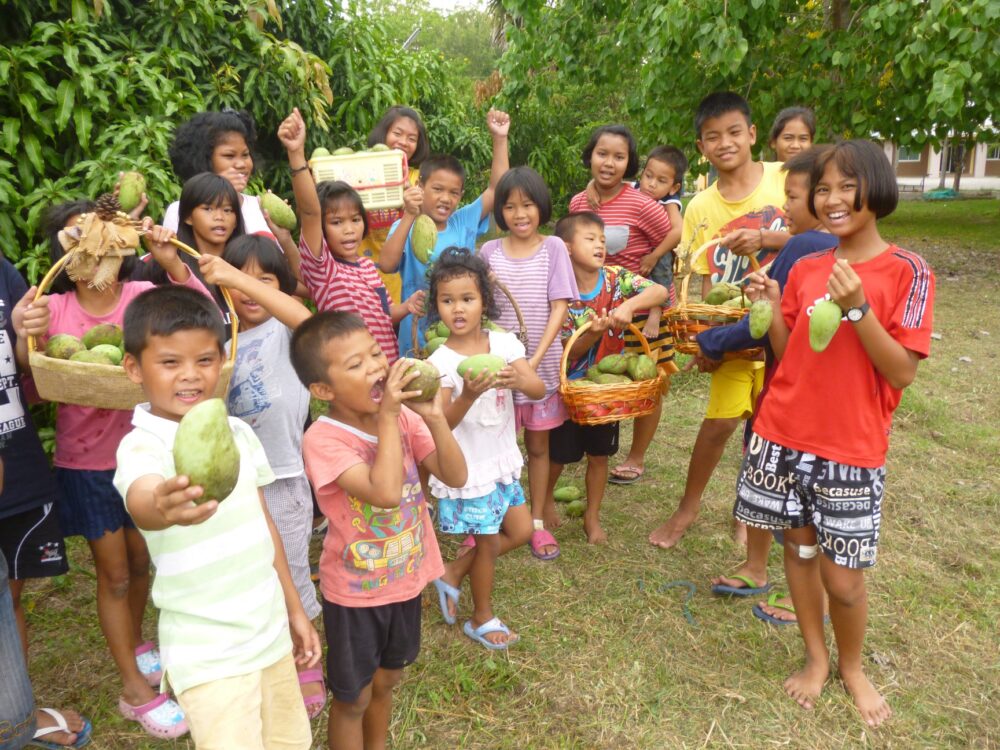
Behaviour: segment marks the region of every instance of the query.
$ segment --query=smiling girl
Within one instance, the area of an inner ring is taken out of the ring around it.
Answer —
[[[811,109],[803,107],[789,107],[780,111],[773,122],[768,139],[769,146],[775,153],[776,161],[784,162],[797,154],[809,149],[812,145],[815,137],[816,128],[815,115]]]

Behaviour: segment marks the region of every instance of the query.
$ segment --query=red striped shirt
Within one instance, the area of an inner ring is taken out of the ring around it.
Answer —
[[[661,205],[648,196],[625,184],[619,194],[594,211],[604,222],[608,257],[606,262],[610,265],[619,265],[634,273],[639,273],[640,260],[660,244],[671,228],[671,221]],[[572,198],[569,207],[571,212],[590,211],[585,191],[579,193]]]

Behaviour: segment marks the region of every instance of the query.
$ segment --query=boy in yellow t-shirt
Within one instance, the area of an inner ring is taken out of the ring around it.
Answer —
[[[784,179],[780,163],[754,162],[750,151],[757,138],[748,103],[736,93],[721,92],[708,95],[699,105],[695,119],[698,149],[719,173],[719,180],[693,197],[684,213],[681,246],[696,250],[710,240],[717,240],[693,261],[692,271],[703,276],[702,296],[718,281],[740,282],[750,270],[748,255],[754,254],[762,266],[772,261],[788,239],[781,207],[784,202]],[[698,357],[696,362],[702,372],[712,372],[709,402],[690,460],[684,494],[674,515],[650,534],[650,543],[663,548],[674,547],[697,517],[703,492],[724,451],[726,443],[741,421],[750,417],[763,381],[763,362],[740,360],[717,362]]]

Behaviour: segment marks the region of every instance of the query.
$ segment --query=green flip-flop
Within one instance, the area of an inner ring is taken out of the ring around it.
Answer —
[[[772,587],[772,583],[767,583],[763,586],[759,586],[749,576],[739,575],[727,576],[728,577],[746,584],[742,587],[731,586],[724,584],[714,584],[711,588],[712,593],[717,596],[725,596],[748,597],[761,595],[768,592]]]

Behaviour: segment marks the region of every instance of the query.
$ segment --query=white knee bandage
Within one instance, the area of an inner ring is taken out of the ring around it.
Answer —
[[[800,559],[810,559],[816,557],[819,551],[819,545],[798,545],[797,553]]]

